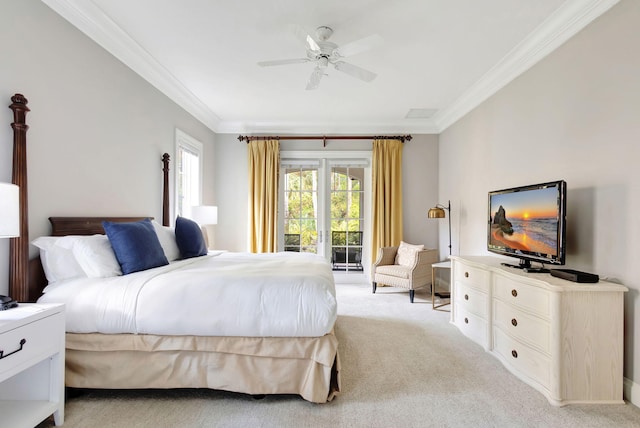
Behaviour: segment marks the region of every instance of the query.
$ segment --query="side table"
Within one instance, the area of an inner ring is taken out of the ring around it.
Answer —
[[[450,275],[447,276],[449,279],[448,289],[445,291],[436,291],[436,284],[437,275],[436,271],[439,269],[447,269],[450,273],[451,267],[451,261],[444,261],[442,262],[432,264],[432,284],[431,288],[432,292],[432,308],[435,310],[439,310],[449,312],[448,310],[439,308],[450,304]],[[449,299],[445,303],[439,302],[441,303],[436,304],[435,299],[437,297],[443,299]]]
[[[65,350],[65,323],[64,304],[54,304],[20,303],[18,307],[0,312],[0,427],[32,428],[53,414],[55,425],[62,425],[64,421],[64,390]]]

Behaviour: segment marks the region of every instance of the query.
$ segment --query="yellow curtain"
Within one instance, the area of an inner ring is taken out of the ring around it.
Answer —
[[[272,252],[277,252],[277,204],[280,158],[280,147],[279,140],[253,140],[248,143],[249,159],[249,234],[250,251],[255,253]]]
[[[372,263],[376,260],[378,251],[381,247],[398,245],[403,237],[402,184],[402,144],[401,140],[385,139],[375,139],[373,143],[372,170]]]

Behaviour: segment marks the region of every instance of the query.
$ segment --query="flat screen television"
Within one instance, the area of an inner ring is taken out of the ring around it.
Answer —
[[[543,264],[564,265],[566,249],[566,181],[560,180],[551,182],[494,191],[488,193],[489,214],[487,246],[490,252],[521,259],[518,265],[503,263],[508,266],[522,268],[530,272],[548,272]],[[530,265],[532,261],[542,263],[542,268],[534,268]]]

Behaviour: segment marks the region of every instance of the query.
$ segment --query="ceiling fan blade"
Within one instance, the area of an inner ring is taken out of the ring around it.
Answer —
[[[295,59],[289,59],[277,60],[263,61],[256,63],[260,66],[272,66],[285,65],[290,64],[305,63],[310,61],[310,59],[306,58],[297,58]]]
[[[355,55],[364,52],[380,45],[383,41],[382,37],[378,35],[372,35],[367,37],[366,37],[344,45],[336,49],[336,51],[340,57],[346,57]]]
[[[334,67],[338,70],[363,81],[368,82],[374,80],[377,76],[377,74],[370,71],[346,62],[340,61],[334,63]]]
[[[308,50],[313,51],[311,52],[319,53],[321,50],[316,40],[311,36],[309,32],[299,25],[292,25],[291,29],[296,38],[302,42]]]
[[[324,70],[320,67],[316,67],[310,76],[306,88],[306,90],[310,90],[317,89],[324,74]]]

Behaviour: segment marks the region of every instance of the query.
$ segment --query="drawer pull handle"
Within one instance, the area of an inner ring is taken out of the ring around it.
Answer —
[[[517,297],[518,294],[516,289],[512,289],[511,293],[513,297]]]
[[[5,358],[22,350],[26,341],[24,338],[20,340],[20,347],[17,349],[9,353],[6,354],[5,355],[3,350],[0,350],[0,359],[1,359]]]
[[[518,323],[516,319],[514,317],[511,321],[511,323],[514,327],[518,325]]]
[[[465,300],[469,300],[469,298],[468,294],[465,294],[464,297]]]
[[[512,350],[511,353],[513,358],[518,358],[518,354],[516,350]]]
[[[469,320],[468,322],[468,318],[465,317],[464,320],[465,324],[468,324]]]
[[[469,277],[469,273],[467,272],[464,273],[465,278],[468,278]]]

